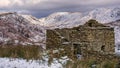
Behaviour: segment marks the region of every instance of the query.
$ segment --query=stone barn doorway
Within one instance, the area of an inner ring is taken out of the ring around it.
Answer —
[[[73,44],[74,52],[75,58],[76,56],[79,60],[80,59],[82,55],[81,50],[81,45],[79,43],[75,43]]]

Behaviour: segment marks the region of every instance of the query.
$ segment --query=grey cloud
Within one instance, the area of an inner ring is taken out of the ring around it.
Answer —
[[[77,12],[77,11],[81,12],[85,12],[95,9],[95,8],[106,7],[120,6],[119,3],[120,5],[120,0],[63,0],[65,1],[61,0],[3,0],[5,1],[1,0],[0,1],[0,10],[3,11],[17,11],[18,13],[31,14],[37,17],[43,17],[48,15],[54,12],[65,12],[63,11],[72,12]],[[3,3],[5,4],[2,4]]]

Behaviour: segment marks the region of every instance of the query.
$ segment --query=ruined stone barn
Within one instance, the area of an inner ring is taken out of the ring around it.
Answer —
[[[86,51],[93,51],[98,52],[104,54],[114,54],[115,46],[114,32],[114,28],[107,26],[104,25],[99,23],[95,20],[90,20],[83,25],[77,26],[79,27],[69,28],[57,29],[51,30],[47,30],[46,48],[48,49],[52,49],[65,48],[65,46],[71,47],[69,49],[69,51],[73,49],[74,49],[74,53],[79,54],[81,54]]]

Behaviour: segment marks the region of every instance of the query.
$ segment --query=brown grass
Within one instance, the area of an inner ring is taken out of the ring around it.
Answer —
[[[70,48],[67,48],[66,46],[66,48],[62,50],[61,49],[57,49],[60,51],[56,53],[53,53],[53,50],[49,50],[48,54],[47,55],[49,56],[49,60],[48,62],[50,65],[53,60],[53,58],[57,58],[59,59],[64,56],[68,56],[71,60],[72,58],[72,61],[69,60],[65,66],[64,64],[64,68],[92,68],[92,65],[95,64],[96,66],[96,68],[119,68],[119,63],[118,65],[119,61],[119,58],[114,56],[115,55],[102,55],[98,53],[95,53],[91,52],[93,53],[88,52],[88,56],[85,56],[83,59],[79,60],[74,57],[73,52],[74,51],[70,51]],[[42,55],[43,51],[42,48],[41,48],[38,46],[33,46],[35,45],[31,46],[29,45],[25,46],[17,45],[19,46],[11,45],[7,45],[5,46],[0,46],[0,57],[5,57],[18,58],[29,59],[27,60],[32,59],[42,59],[43,53]]]
[[[119,61],[120,57],[115,56],[117,55],[111,54],[102,54],[98,52],[90,51],[85,51],[83,55],[84,55],[82,59],[80,60],[77,59],[73,53],[75,52],[69,49],[71,48],[67,47],[64,47],[62,50],[58,49],[60,51],[56,53],[53,53],[54,50],[50,50],[48,54],[49,56],[49,62],[50,64],[53,60],[53,58],[57,58],[60,59],[60,57],[67,56],[73,61],[68,61],[66,65],[64,65],[64,68],[119,68],[120,66],[118,63],[119,63]],[[96,67],[92,67],[95,63]],[[56,48],[55,50],[57,50]]]
[[[42,48],[41,48],[38,46],[31,45],[33,46],[29,45],[24,46],[20,45],[15,46],[17,45],[3,45],[5,46],[0,46],[0,57],[6,57],[17,58],[30,59],[40,59],[41,57]]]
[[[96,59],[94,58],[96,57],[90,57],[92,58],[79,60],[69,61],[67,62],[66,66],[63,67],[66,68],[118,68],[118,66],[119,60],[115,59],[108,60],[107,58],[104,60],[100,61]],[[93,64],[97,65],[95,66],[97,67],[92,67]],[[102,59],[102,58],[101,57],[101,59]]]

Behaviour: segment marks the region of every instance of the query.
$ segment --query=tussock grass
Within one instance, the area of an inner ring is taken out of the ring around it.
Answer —
[[[64,68],[119,68],[120,66],[120,62],[119,57],[117,57],[113,55],[102,55],[96,52],[91,51],[93,52],[88,51],[90,52],[86,52],[87,56],[82,56],[84,57],[80,60],[79,60],[76,58],[75,57],[73,53],[75,52],[69,49],[71,48],[67,47],[63,49],[54,49],[56,50],[54,53],[54,50],[43,50],[41,47],[37,46],[32,45],[34,46],[26,45],[27,46],[17,45],[19,46],[11,45],[6,45],[4,46],[0,46],[0,57],[18,58],[29,59],[27,60],[32,59],[42,59],[43,53],[43,52],[47,51],[46,52],[49,57],[47,58],[49,58],[48,62],[50,65],[53,61],[53,58],[61,59],[61,57],[68,56],[68,58],[72,59],[70,60],[68,60],[66,64],[65,66],[64,64]]]
[[[33,46],[29,45],[24,46],[20,45],[3,45],[5,46],[0,46],[0,57],[7,57],[11,58],[9,57],[13,58],[17,58],[30,59],[40,59],[41,57],[42,48],[40,48],[40,46],[31,45]]]
[[[83,55],[81,59],[77,59],[75,55],[74,54],[74,50],[73,50],[68,47],[65,47],[62,49],[57,48],[59,49],[54,49],[59,51],[55,53],[52,52],[55,50],[50,50],[48,54],[49,54],[49,62],[51,63],[53,60],[53,58],[57,58],[60,59],[60,57],[67,56],[72,60],[67,61],[67,64],[63,66],[65,67],[63,68],[119,68],[120,66],[120,59],[119,61],[120,57],[117,56],[113,54],[104,54],[94,51],[96,52],[92,51],[88,51],[84,50]]]
[[[68,61],[66,65],[66,66],[63,67],[65,68],[119,68],[119,64],[118,66],[119,61],[115,59],[107,60],[109,59],[104,60],[100,62],[100,61],[93,58],[89,59],[86,59],[82,60],[84,59],[80,60],[77,60],[73,62],[74,61]],[[94,65],[95,65],[95,66],[94,67]]]

